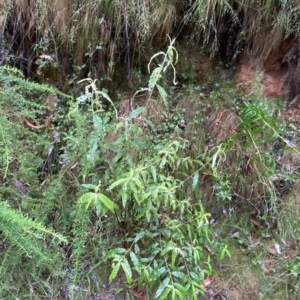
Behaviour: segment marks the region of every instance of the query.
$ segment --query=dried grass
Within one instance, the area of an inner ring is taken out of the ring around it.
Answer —
[[[151,43],[162,45],[167,42],[165,38],[166,34],[170,35],[186,25],[194,29],[192,36],[203,37],[205,41],[209,42],[212,50],[217,50],[219,46],[223,47],[219,40],[224,34],[232,35],[232,25],[237,30],[234,42],[230,47],[241,48],[244,39],[250,54],[259,58],[263,62],[273,50],[279,46],[284,38],[300,31],[296,21],[300,14],[299,4],[293,0],[281,6],[276,2],[268,1],[254,4],[252,0],[245,0],[238,3],[232,0],[225,1],[213,0],[194,0],[190,7],[184,5],[178,1],[165,0],[161,1],[140,0],[136,1],[112,0],[92,1],[84,0],[77,4],[70,0],[37,1],[7,0],[4,7],[11,7],[10,13],[11,27],[8,31],[13,35],[12,40],[16,39],[17,32],[22,38],[17,55],[24,52],[30,60],[37,54],[30,50],[33,44],[49,40],[47,52],[65,52],[72,56],[74,65],[81,67],[86,64],[88,70],[96,68],[98,75],[108,74],[112,76],[114,65],[125,55],[133,55],[133,49],[138,49],[141,54]],[[239,51],[243,49],[231,49],[231,56],[234,51]],[[129,37],[130,45],[126,44]],[[102,49],[96,49],[101,44]]]
[[[208,133],[211,139],[215,142],[221,142],[225,140],[231,135],[234,133],[237,127],[237,116],[236,112],[233,111],[228,109],[221,109],[212,114],[212,115],[209,120],[208,131]]]

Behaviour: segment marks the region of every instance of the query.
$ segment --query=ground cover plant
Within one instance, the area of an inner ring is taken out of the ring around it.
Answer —
[[[0,171],[0,205],[1,210],[0,233],[0,294],[3,299],[297,299],[299,291],[299,136],[298,84],[298,43],[297,39],[299,10],[297,1],[265,1],[258,3],[251,1],[94,1],[50,1],[7,1],[1,8],[0,28],[5,37],[0,42]],[[234,84],[232,69],[242,53],[258,58],[261,63],[268,61],[274,50],[286,44],[290,45],[274,60],[277,70],[286,69],[289,107],[287,111],[282,99],[266,100],[261,91],[262,73],[251,79],[250,91]],[[214,69],[200,73],[196,65],[183,66],[188,61],[197,62],[206,56],[216,57]],[[180,57],[181,52],[188,53],[189,46],[198,47],[196,57]]]
[[[3,114],[1,125],[3,151],[1,155],[3,216],[1,226],[3,241],[1,275],[6,280],[1,291],[3,298],[18,297],[77,299],[110,295],[144,295],[149,298],[196,299],[203,297],[209,288],[212,276],[227,277],[216,268],[225,258],[229,263],[240,259],[243,247],[249,251],[250,266],[264,278],[266,283],[260,292],[262,298],[283,291],[281,281],[298,276],[297,245],[297,230],[288,223],[297,202],[288,192],[297,180],[297,173],[286,170],[286,163],[280,163],[276,156],[284,157],[284,152],[289,153],[296,159],[298,152],[287,133],[287,128],[276,119],[280,106],[265,102],[254,87],[253,94],[247,98],[225,85],[217,88],[205,96],[200,90],[206,87],[193,87],[185,92],[175,92],[178,103],[175,108],[168,94],[168,81],[161,78],[176,80],[175,65],[179,58],[172,39],[167,50],[154,55],[149,64],[150,77],[148,87],[138,90],[128,110],[120,113],[106,91],[101,89],[95,79],[84,80],[85,88],[75,102],[55,89],[26,81],[20,72],[8,67],[1,67],[2,89],[1,103]],[[286,258],[269,264],[281,272],[277,279],[269,277],[264,256],[266,251],[278,255],[290,251]],[[286,188],[289,206],[281,201]],[[20,270],[21,265],[31,275],[27,279]],[[157,118],[150,112],[161,111],[164,118]],[[116,278],[123,283],[114,288]],[[185,106],[180,98],[190,100]],[[137,96],[144,92],[143,102]],[[284,294],[293,295],[286,288]],[[110,289],[105,290],[105,284],[109,284]]]

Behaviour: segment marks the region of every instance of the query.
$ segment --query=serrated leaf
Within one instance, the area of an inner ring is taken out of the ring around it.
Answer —
[[[115,212],[115,210],[119,207],[107,197],[104,194],[98,193],[98,196],[101,201],[107,208],[108,209],[113,213]]]
[[[138,253],[136,254],[140,253],[140,246],[139,248],[138,244],[134,244],[134,249],[135,253]]]
[[[189,289],[191,285],[190,283],[189,283],[185,285],[184,286],[177,282],[174,282],[174,286],[176,287],[176,290],[180,290],[182,293],[187,294]]]
[[[158,288],[156,292],[155,297],[156,298],[160,297],[165,290],[170,281],[170,277],[166,277],[163,281]]]
[[[121,263],[119,261],[113,268],[113,269],[109,277],[109,285],[117,275],[120,268]]]
[[[146,263],[150,263],[148,262],[152,261],[153,258],[149,257],[145,258],[141,258],[141,262]]]
[[[138,233],[134,239],[134,241],[133,241],[135,244],[145,236],[145,232],[143,231],[142,231]]]
[[[133,181],[130,181],[128,185],[129,185],[129,187],[134,194],[135,192],[135,196],[137,196],[139,198],[137,195],[139,195],[139,192]]]
[[[194,190],[198,183],[199,179],[199,172],[196,172],[193,178],[192,186],[192,190]]]
[[[136,109],[130,113],[129,118],[129,119],[133,119],[135,118],[145,110],[145,107],[140,107]]]

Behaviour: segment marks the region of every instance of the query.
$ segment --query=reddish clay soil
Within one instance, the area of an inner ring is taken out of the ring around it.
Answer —
[[[283,97],[286,95],[286,91],[284,87],[284,84],[287,72],[287,68],[279,66],[277,70],[272,70],[259,66],[261,65],[254,60],[250,60],[252,61],[243,62],[239,64],[238,70],[235,76],[236,81],[238,86],[244,88],[249,94],[255,81],[259,85],[264,96],[269,99],[275,99],[273,98]]]
[[[279,97],[285,97],[287,93],[287,90],[285,86],[285,82],[287,74],[288,68],[287,63],[282,63],[283,59],[288,51],[296,39],[292,37],[281,42],[278,48],[270,52],[270,53],[266,60],[262,63],[254,59],[250,60],[242,60],[239,65],[238,70],[236,74],[236,78],[237,84],[245,88],[249,93],[251,90],[252,84],[256,82],[260,84],[261,90],[264,96],[270,99],[273,99]]]

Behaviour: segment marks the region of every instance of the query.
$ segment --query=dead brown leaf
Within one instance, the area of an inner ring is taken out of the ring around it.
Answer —
[[[254,248],[260,244],[261,240],[260,238],[251,237],[250,235],[249,239],[251,246]]]
[[[269,253],[274,255],[278,253],[277,252],[276,249],[272,248],[269,248],[268,251]]]
[[[268,274],[269,272],[269,271],[266,267],[264,263],[261,265],[261,269],[264,274]]]
[[[208,276],[204,279],[204,287],[206,287],[210,285],[212,283],[212,279]]]
[[[252,219],[251,218],[251,222],[255,225],[261,228],[263,227],[256,221],[257,220]]]
[[[23,114],[21,117],[26,124],[27,125],[31,128],[35,129],[39,129],[40,127],[33,125]]]
[[[130,290],[133,295],[137,298],[143,300],[148,300],[138,292],[137,291],[132,289],[133,290]]]

